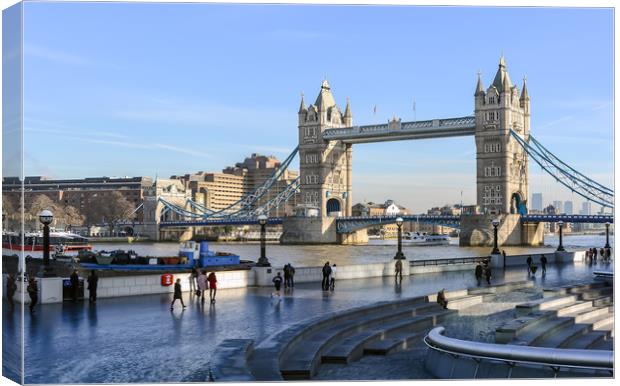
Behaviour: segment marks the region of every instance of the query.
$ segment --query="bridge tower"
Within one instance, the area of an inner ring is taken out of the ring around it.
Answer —
[[[350,216],[352,212],[352,149],[351,144],[323,139],[323,134],[326,129],[346,127],[351,127],[353,118],[348,98],[344,112],[337,106],[328,81],[324,80],[314,104],[306,106],[303,94],[298,112],[298,132],[299,144],[301,204],[297,209],[297,217],[286,219],[283,225],[284,230],[281,243],[337,243],[348,242],[338,237],[356,237],[354,236],[337,236],[335,228],[335,218],[339,216]]]
[[[503,54],[492,84],[485,90],[479,73],[475,93],[475,110],[476,128],[475,133],[477,168],[477,204],[483,217],[471,220],[479,223],[469,228],[467,219],[462,225],[464,232],[461,236],[461,244],[472,245],[485,245],[489,243],[488,231],[480,234],[468,232],[468,228],[489,229],[490,218],[500,218],[502,222],[500,228],[500,243],[507,245],[536,244],[540,233],[538,229],[520,229],[519,215],[527,213],[528,183],[528,157],[525,151],[510,134],[510,128],[527,140],[530,132],[530,101],[525,78],[520,94],[518,87],[512,84]]]

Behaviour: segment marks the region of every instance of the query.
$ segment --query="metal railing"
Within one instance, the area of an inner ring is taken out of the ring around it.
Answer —
[[[463,257],[459,258],[439,259],[415,260],[410,260],[410,267],[423,266],[437,266],[446,265],[465,264],[469,264],[481,262],[489,257]]]
[[[429,349],[445,353],[455,357],[466,357],[478,360],[488,360],[504,362],[509,365],[511,369],[517,364],[536,365],[551,368],[556,375],[561,368],[608,371],[613,375],[613,365],[614,355],[613,351],[581,349],[566,349],[487,343],[463,340],[447,337],[442,334],[446,328],[439,326],[433,329],[425,336],[424,341]]]

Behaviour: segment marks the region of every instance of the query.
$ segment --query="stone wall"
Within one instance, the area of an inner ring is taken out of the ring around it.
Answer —
[[[521,224],[520,219],[520,215],[516,214],[496,215],[471,215],[461,216],[461,229],[459,241],[459,246],[493,246],[493,230],[492,219],[499,219],[500,223],[498,227],[498,245],[501,249],[501,246],[542,245],[544,240],[542,223],[532,224]]]
[[[285,217],[283,220],[283,233],[280,240],[281,244],[334,244],[338,243],[338,236],[336,232],[336,217]]]

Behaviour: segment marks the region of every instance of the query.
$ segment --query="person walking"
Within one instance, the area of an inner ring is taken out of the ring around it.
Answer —
[[[96,303],[97,297],[98,276],[96,275],[96,271],[92,270],[90,275],[88,276],[87,280],[88,284],[89,296],[89,302],[92,303]]]
[[[189,277],[190,285],[190,295],[194,295],[197,288],[197,284],[198,272],[197,268],[195,266],[193,267],[192,268],[191,273]]]
[[[181,280],[182,279],[178,278],[175,283],[174,286],[174,290],[173,299],[170,308],[172,310],[174,309],[174,305],[177,299],[180,300],[183,309],[187,308],[186,307],[183,301],[182,296]]]
[[[485,268],[485,275],[488,286],[489,285],[491,284],[491,278],[492,274],[490,265],[487,265]]]
[[[294,282],[295,268],[289,263],[288,265],[289,269],[290,279],[289,288],[294,288]]]
[[[593,255],[593,259],[595,263],[597,260],[598,251],[597,248],[592,248]]]
[[[531,268],[533,260],[531,255],[530,254],[526,260],[527,266],[527,268],[528,276],[531,272]]]
[[[79,277],[78,272],[75,268],[73,272],[70,276],[71,292],[71,294],[73,302],[77,302],[78,293],[79,287]]]
[[[202,270],[197,278],[198,290],[197,296],[201,297],[200,298],[203,303],[205,298],[205,293],[207,289],[208,286],[207,281],[206,271]]]
[[[287,264],[283,267],[284,277],[284,286],[285,290],[289,287],[290,279],[290,274],[289,265]]]
[[[327,261],[323,267],[322,270],[322,287],[323,291],[327,291],[328,290],[329,282],[329,278],[332,270],[331,269],[329,261]]]
[[[540,262],[542,271],[542,275],[546,275],[546,269],[547,259],[545,255],[543,253],[540,258]]]
[[[211,272],[208,277],[207,279],[209,283],[209,287],[210,301],[211,303],[215,303],[216,301],[217,284],[217,280],[215,272]]]
[[[480,262],[479,261],[475,268],[475,275],[477,282],[477,286],[480,286],[482,277],[483,275],[483,268]]]
[[[34,308],[38,302],[38,291],[39,293],[37,281],[36,282],[35,278],[29,278],[29,283],[27,287],[27,291],[29,295],[30,299],[30,304],[29,308],[31,313],[34,313]]]
[[[336,274],[337,270],[335,262],[331,268],[330,283],[329,287],[330,286],[330,291],[334,291],[335,287]]]
[[[272,294],[272,298],[274,295],[279,297],[281,296],[280,291],[280,290],[283,280],[280,272],[277,272],[277,274],[272,280],[275,289],[275,293]]]
[[[402,259],[397,259],[395,265],[395,280],[402,281],[402,270],[403,268]]]
[[[436,302],[440,305],[445,309],[447,309],[448,302],[445,295],[445,288],[443,288],[437,293],[437,297]]]
[[[9,305],[11,310],[15,309],[14,308],[14,299],[13,299],[17,289],[16,280],[14,274],[9,274],[7,279],[6,290],[6,294]]]

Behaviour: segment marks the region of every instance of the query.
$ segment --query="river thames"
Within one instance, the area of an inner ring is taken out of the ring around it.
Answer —
[[[320,266],[327,260],[340,265],[351,264],[380,262],[394,257],[396,247],[394,239],[394,245],[282,245],[275,243],[267,243],[267,255],[273,266],[281,266],[289,262],[295,266]],[[407,259],[414,260],[482,256],[488,255],[491,247],[458,247],[458,239],[452,237],[450,245],[430,246],[413,246],[403,245],[403,251]],[[94,251],[101,250],[132,249],[140,255],[161,256],[177,256],[179,244],[173,242],[141,243],[100,243],[92,242]],[[229,252],[239,255],[242,260],[257,260],[260,252],[260,247],[258,242],[233,243],[209,242],[210,249],[214,251]],[[605,235],[568,235],[563,238],[564,246],[568,249],[581,249],[593,247],[602,248],[605,244]],[[545,245],[538,247],[499,247],[509,254],[525,254],[529,252],[553,252],[557,248],[558,240],[557,236],[546,235],[545,240]],[[613,248],[613,238],[610,234],[610,243]]]

